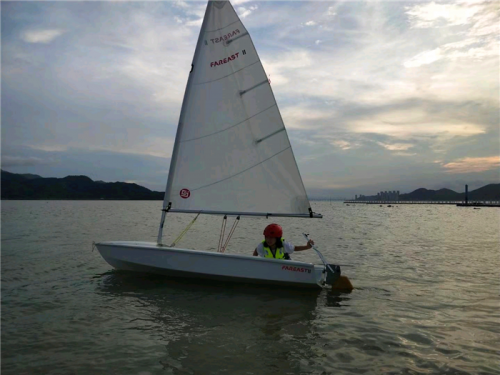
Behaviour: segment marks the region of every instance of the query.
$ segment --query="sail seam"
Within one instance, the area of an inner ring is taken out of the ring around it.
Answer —
[[[238,19],[238,20],[223,27],[218,29],[210,30],[206,31],[206,33],[218,31],[226,28],[236,23],[240,22],[242,21]]]
[[[181,143],[183,143],[201,139],[204,138],[220,133],[233,128],[239,125],[268,110],[271,108],[276,106],[276,103],[269,107],[251,116],[244,120],[229,127],[210,134],[195,138],[193,138],[181,141]]]
[[[230,76],[255,64],[260,62],[260,59],[258,59],[258,60],[246,66],[234,71],[231,73],[222,77],[215,79],[216,80],[207,81],[199,83],[194,83],[194,85],[202,85],[208,83],[215,82]]]
[[[218,181],[191,190],[191,191],[195,191],[214,185],[222,182],[237,176],[264,163],[285,151],[291,148],[291,146],[288,146],[288,147],[280,151],[266,159],[248,168],[233,175]]]

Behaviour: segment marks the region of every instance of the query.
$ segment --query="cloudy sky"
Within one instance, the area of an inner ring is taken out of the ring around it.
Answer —
[[[468,182],[470,191],[486,184],[500,182],[499,41],[500,2],[430,1],[339,1],[258,1],[236,0],[231,2],[250,33],[268,75],[286,126],[305,186],[311,196],[350,197],[356,194],[375,194],[383,189],[409,192],[420,187],[435,189],[446,187],[460,192]],[[47,177],[86,175],[95,180],[134,182],[154,190],[164,190],[183,95],[206,3],[190,1],[134,2],[1,2],[1,71],[2,169],[16,173],[32,173]]]

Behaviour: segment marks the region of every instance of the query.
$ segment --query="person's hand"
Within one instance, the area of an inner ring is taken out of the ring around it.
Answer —
[[[311,249],[312,247],[313,244],[314,246],[314,241],[310,239],[309,241],[308,239],[307,245],[306,245],[308,249]]]

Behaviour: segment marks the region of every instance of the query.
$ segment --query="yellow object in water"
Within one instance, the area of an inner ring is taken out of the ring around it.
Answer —
[[[340,276],[334,283],[332,286],[332,290],[335,291],[347,292],[351,292],[354,288],[347,276]]]

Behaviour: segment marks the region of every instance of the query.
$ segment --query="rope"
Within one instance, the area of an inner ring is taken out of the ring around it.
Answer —
[[[200,214],[199,212],[196,217],[192,220],[184,230],[174,241],[170,246],[170,247],[174,247],[179,240],[184,236],[197,219]]]
[[[224,245],[221,249],[221,252],[224,252],[227,247],[228,244],[231,237],[235,230],[238,223],[239,223],[240,217],[239,215],[235,220],[226,240],[225,244]]]
[[[225,215],[223,219],[222,228],[221,226],[221,231],[218,248],[217,252],[222,252],[222,242],[225,231],[225,227],[227,220],[227,215]]]

